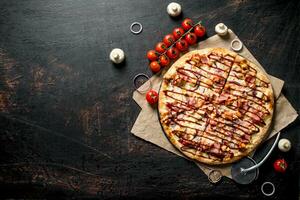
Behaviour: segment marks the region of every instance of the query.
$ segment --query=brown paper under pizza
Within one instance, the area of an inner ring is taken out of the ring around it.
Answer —
[[[188,159],[175,148],[169,141],[165,135],[161,127],[158,117],[157,109],[151,107],[145,100],[145,94],[141,94],[136,91],[133,94],[133,98],[142,109],[132,128],[131,132],[135,135],[160,147],[177,155]],[[270,80],[273,87],[274,93],[276,99],[275,110],[273,120],[273,124],[270,128],[270,134],[268,138],[269,139],[295,120],[298,115],[296,111],[285,97],[281,92],[284,82],[284,81],[270,75],[269,76]],[[214,47],[221,47],[230,49],[230,42],[237,37],[230,29],[229,33],[226,38],[221,37],[217,35],[211,37],[204,41],[199,43],[197,47],[191,48],[190,50]],[[202,163],[197,162],[193,161],[207,176],[211,170],[216,169],[220,170],[224,176],[231,178],[231,164],[220,166],[209,166]],[[238,53],[253,62],[258,66],[264,71],[263,67],[259,63],[244,45],[242,50]],[[152,88],[158,91],[162,80],[163,73],[159,75],[155,75],[149,80],[152,84]],[[141,88],[149,83],[145,83]]]

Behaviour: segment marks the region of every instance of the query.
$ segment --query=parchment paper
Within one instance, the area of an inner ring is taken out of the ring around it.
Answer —
[[[172,145],[166,137],[163,131],[159,122],[158,116],[157,109],[150,106],[145,100],[145,94],[141,94],[135,90],[132,97],[136,102],[142,109],[135,122],[132,128],[131,132],[135,135],[164,149],[184,158],[188,159]],[[296,111],[285,97],[281,92],[284,82],[284,81],[270,75],[269,76],[270,80],[273,87],[275,98],[276,98],[275,109],[272,126],[270,128],[270,134],[268,138],[269,139],[296,119],[298,115]],[[226,38],[215,35],[198,44],[197,46],[190,49],[190,50],[206,48],[213,47],[221,47],[230,49],[230,43],[233,39],[238,37],[229,29],[229,33]],[[231,164],[225,165],[218,167],[214,166],[210,166],[200,163],[193,161],[207,176],[212,169],[218,169],[222,172],[223,176],[227,177],[232,178],[230,172],[231,168]],[[254,63],[258,66],[264,71],[263,67],[260,64],[244,45],[243,49],[238,53],[248,59]],[[152,88],[158,91],[162,80],[163,73],[149,78],[152,84]],[[140,87],[144,87],[147,83],[146,83]]]

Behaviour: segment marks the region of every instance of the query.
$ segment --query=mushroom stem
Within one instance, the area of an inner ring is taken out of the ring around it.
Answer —
[[[119,58],[119,54],[115,53],[113,56],[114,59],[118,59]]]

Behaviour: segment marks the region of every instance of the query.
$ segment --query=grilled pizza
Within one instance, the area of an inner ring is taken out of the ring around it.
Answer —
[[[257,147],[264,139],[267,135],[272,120],[274,104],[273,90],[269,80],[265,72],[253,63],[238,54],[223,48],[210,48],[192,51],[184,55],[172,65],[163,78],[159,94],[159,101],[158,106],[161,125],[166,135],[173,145],[189,158],[208,164],[216,165],[221,164],[231,163],[247,155]]]

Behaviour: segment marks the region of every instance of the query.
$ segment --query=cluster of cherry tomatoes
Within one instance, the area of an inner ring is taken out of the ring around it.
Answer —
[[[191,19],[187,18],[182,22],[182,26],[178,27],[173,30],[172,34],[168,34],[164,37],[162,42],[157,43],[154,50],[149,50],[147,53],[147,57],[150,62],[150,69],[155,73],[160,71],[161,67],[165,67],[169,65],[170,60],[174,60],[178,58],[180,54],[180,52],[184,52],[188,50],[189,45],[194,45],[197,41],[197,37],[201,38],[205,35],[206,31],[205,27],[199,23],[195,24]]]

